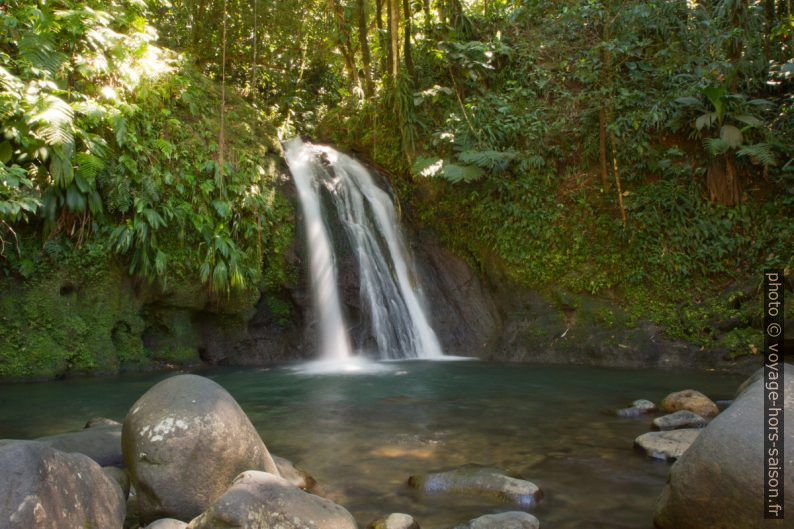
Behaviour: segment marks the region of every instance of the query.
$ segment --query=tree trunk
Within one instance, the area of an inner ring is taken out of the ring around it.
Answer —
[[[601,182],[603,191],[607,191],[609,184],[609,180],[607,160],[606,135],[606,110],[603,106],[599,111],[599,159]]]
[[[399,74],[400,66],[400,49],[399,34],[400,12],[398,4],[398,0],[387,0],[388,10],[388,21],[389,53],[388,57],[389,71],[392,81],[393,86],[396,85]]]
[[[371,68],[371,56],[368,42],[367,27],[367,17],[365,0],[357,0],[359,44],[362,60],[365,83],[365,93],[368,98],[373,96],[374,90]]]
[[[337,0],[327,0],[328,7],[333,13],[337,28],[337,46],[344,59],[345,66],[349,76],[352,87],[354,91],[361,86],[352,46],[350,33],[347,29],[343,9]]]
[[[412,14],[409,0],[402,0],[403,5],[404,23],[404,57],[406,70],[409,77],[412,81],[415,81],[415,75],[412,57],[411,43],[412,35]]]
[[[707,176],[707,186],[710,199],[712,202],[728,206],[733,206],[739,203],[740,199],[740,190],[738,174],[736,169],[734,153],[728,152],[723,155],[716,157],[711,163],[708,169]]]
[[[224,195],[224,162],[225,140],[225,92],[226,70],[226,36],[227,26],[226,22],[227,8],[227,2],[224,0],[223,5],[222,30],[222,54],[221,77],[221,95],[220,118],[218,149],[218,160],[217,185],[222,196]]]

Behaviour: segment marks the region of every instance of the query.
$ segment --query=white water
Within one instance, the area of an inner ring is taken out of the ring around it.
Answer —
[[[350,342],[341,313],[333,251],[322,214],[334,214],[341,224],[358,261],[362,304],[369,310],[370,332],[377,345],[378,357],[382,359],[437,358],[444,356],[437,337],[430,325],[420,299],[417,282],[391,197],[377,185],[369,171],[357,161],[329,147],[306,144],[297,138],[285,143],[286,157],[297,186],[307,228],[313,298],[320,319],[321,353],[322,358],[339,360],[350,357]],[[334,212],[322,211],[321,192],[326,193],[334,207]],[[327,351],[340,351],[342,342],[347,345],[346,354],[329,355]]]

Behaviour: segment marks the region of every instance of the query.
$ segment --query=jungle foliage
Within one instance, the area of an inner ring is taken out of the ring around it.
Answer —
[[[486,273],[536,289],[561,288],[619,299],[630,312],[661,322],[673,334],[710,346],[716,337],[699,325],[722,313],[734,316],[749,328],[758,323],[760,308],[740,312],[716,293],[769,267],[792,268],[794,241],[794,21],[790,0],[297,0],[291,3],[266,0],[114,0],[110,2],[59,0],[48,2],[12,2],[1,5],[3,34],[0,49],[4,141],[0,146],[0,235],[5,246],[0,263],[7,272],[29,276],[37,266],[16,245],[25,225],[43,241],[99,242],[142,277],[194,277],[220,292],[261,281],[262,257],[276,263],[288,237],[287,212],[263,164],[269,138],[302,133],[352,149],[389,173],[406,212],[436,230],[446,243]],[[726,338],[732,351],[750,352],[759,338],[740,329]]]

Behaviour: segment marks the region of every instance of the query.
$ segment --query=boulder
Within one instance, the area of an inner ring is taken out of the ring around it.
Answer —
[[[697,414],[687,410],[680,410],[673,413],[655,418],[652,422],[653,428],[664,431],[686,428],[702,428],[706,426],[707,422],[704,418]]]
[[[185,529],[189,526],[187,523],[171,518],[164,518],[155,521],[148,525],[145,529]]]
[[[711,417],[716,416],[719,412],[717,405],[705,395],[695,390],[689,389],[672,393],[665,397],[659,406],[662,412],[669,413],[681,410],[687,410],[697,414],[703,417]]]
[[[425,493],[447,493],[487,497],[500,502],[529,507],[535,505],[543,496],[541,489],[531,482],[511,477],[502,471],[498,469],[473,465],[467,465],[451,470],[412,476],[409,479],[409,485],[414,488]]]
[[[307,492],[317,493],[319,488],[317,482],[312,475],[303,469],[295,465],[291,461],[273,454],[272,457],[278,469],[280,475],[289,482]]]
[[[233,527],[237,529],[356,529],[357,525],[351,514],[342,507],[329,500],[305,492],[284,479],[266,472],[254,471],[246,471],[239,475],[228,490],[221,496],[202,514],[189,523],[188,529],[216,529],[220,527]]]
[[[709,527],[727,529],[756,529],[772,527],[791,527],[791,522],[765,520],[763,495],[764,487],[764,393],[763,380],[756,377],[736,399],[732,405],[710,422],[683,456],[671,467],[666,485],[658,501],[654,521],[659,529],[696,529]],[[784,502],[787,518],[794,512],[794,442],[787,442],[784,453],[778,459],[781,466],[785,461]],[[794,438],[794,367],[785,363],[785,378],[784,431],[779,433],[789,441]]]
[[[419,525],[414,518],[410,515],[402,513],[393,513],[379,518],[370,523],[367,529],[420,529]]]
[[[123,466],[123,460],[121,446],[121,427],[120,423],[110,424],[94,423],[96,424],[82,430],[38,438],[37,440],[57,450],[70,453],[80,453],[89,457],[101,466]]]
[[[528,513],[520,511],[511,511],[502,513],[485,515],[471,520],[465,524],[458,525],[453,529],[539,529],[540,524],[537,518]]]
[[[648,456],[655,459],[666,460],[675,460],[682,456],[701,432],[702,430],[695,428],[655,432],[649,432],[638,436],[635,440],[635,445],[645,451]]]
[[[129,476],[126,470],[113,466],[102,467],[103,472],[117,483],[122,490],[125,501],[129,496],[131,486]]]
[[[248,418],[230,394],[213,380],[194,375],[178,375],[158,383],[148,391],[132,406],[123,423],[122,441],[124,458],[132,483],[138,495],[140,519],[143,524],[166,517],[188,521],[201,513],[226,490],[238,474],[246,470],[264,470],[278,475],[278,470],[267,449]]]
[[[4,444],[0,449],[0,526],[4,529],[57,529],[86,527],[116,529],[121,528],[125,517],[125,504],[121,489],[116,482],[106,475],[98,464],[85,455],[58,451],[43,443],[31,440]]]

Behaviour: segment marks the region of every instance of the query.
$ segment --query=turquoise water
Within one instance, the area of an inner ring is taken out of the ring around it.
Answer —
[[[630,419],[616,417],[613,411],[640,397],[658,401],[670,391],[695,388],[715,399],[730,399],[743,378],[711,373],[518,365],[472,362],[404,362],[383,364],[384,371],[367,374],[324,375],[303,373],[289,366],[266,369],[216,369],[199,371],[222,385],[240,402],[272,452],[288,458],[311,472],[322,485],[328,497],[350,509],[362,527],[381,514],[404,511],[415,516],[424,529],[442,529],[478,515],[510,509],[482,501],[418,496],[405,485],[410,474],[470,463],[496,466],[537,483],[545,492],[545,499],[532,511],[546,528],[626,528],[651,529],[653,507],[670,465],[646,459],[633,450],[633,438],[650,429],[650,418]],[[131,404],[153,384],[171,374],[154,374],[0,386],[0,438],[28,438],[81,428],[86,420],[97,415],[122,420]]]

